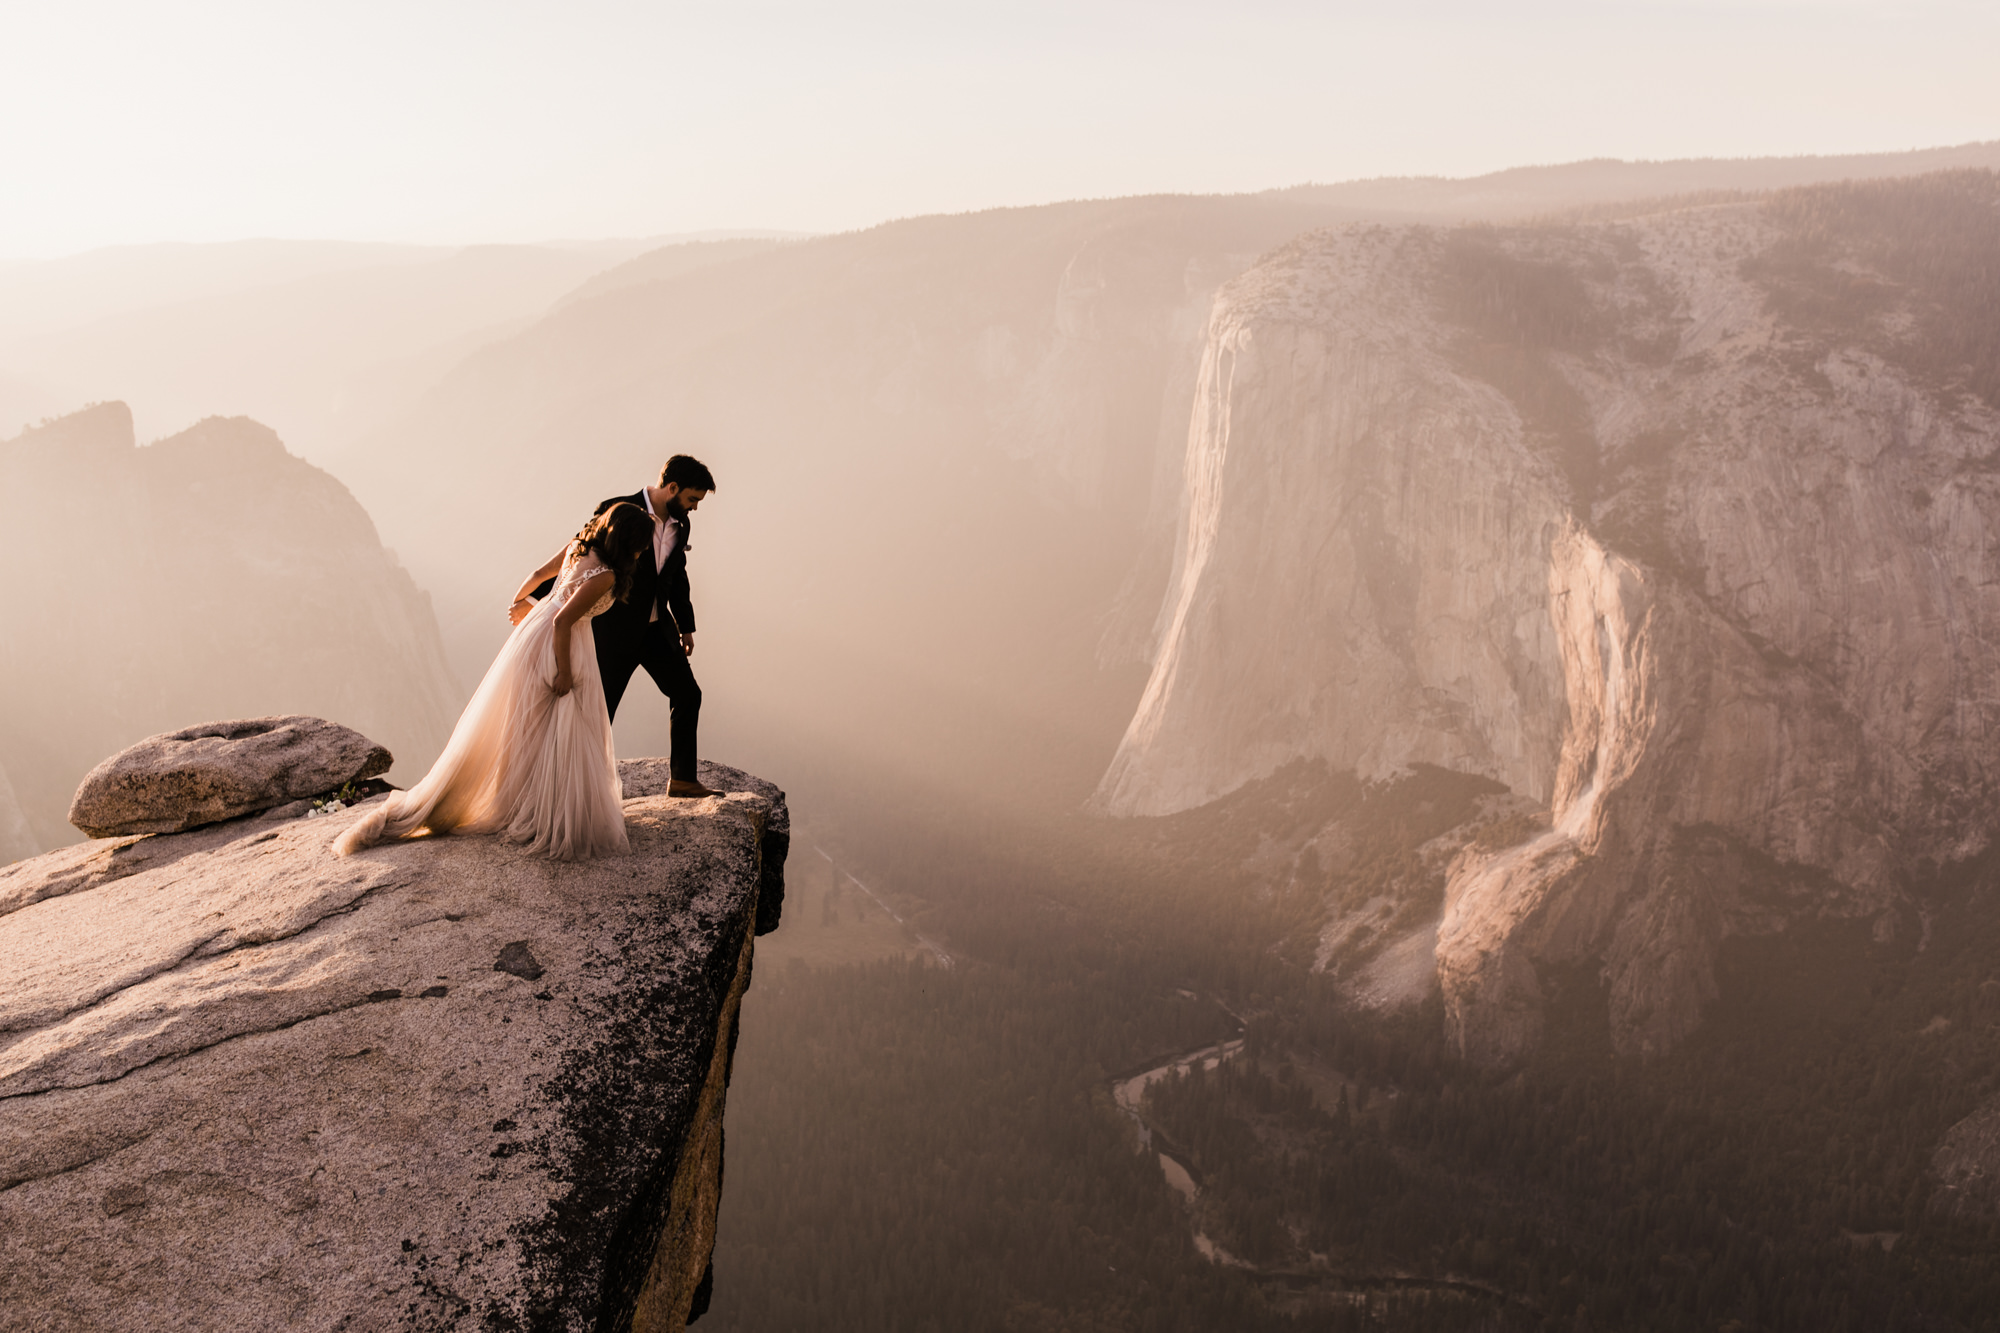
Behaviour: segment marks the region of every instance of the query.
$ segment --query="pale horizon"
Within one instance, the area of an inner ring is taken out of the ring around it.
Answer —
[[[721,231],[846,232],[909,216],[1159,193],[1223,194],[1384,177],[1473,177],[1522,165],[1895,152],[2000,139],[1983,56],[2000,44],[2000,12],[1957,1],[1769,0],[1759,3],[1541,2],[1500,15],[1460,2],[1419,5],[1388,15],[1353,5],[1262,4],[1224,15],[1193,5],[983,6],[943,14],[889,0],[839,9],[788,0],[726,12],[670,12],[613,2],[551,12],[362,4],[335,15],[219,2],[170,13],[124,2],[11,13],[0,30],[0,111],[18,131],[1,146],[0,260],[46,259],[117,245],[272,238],[453,246]]]
[[[1141,190],[1077,195],[887,215],[851,226],[821,230],[798,230],[753,225],[705,227],[681,231],[525,236],[503,239],[481,237],[422,239],[358,237],[320,233],[218,235],[211,237],[116,241],[83,249],[48,254],[0,256],[0,264],[32,264],[123,250],[267,244],[348,246],[388,250],[469,250],[485,248],[583,248],[621,244],[657,246],[742,238],[800,241],[869,230],[916,217],[956,216],[1075,203],[1111,202],[1152,197],[1225,197],[1280,193],[1290,190],[1400,182],[1464,183],[1502,174],[1613,163],[1634,166],[1698,163],[1759,162],[1854,157],[1893,157],[1904,154],[1983,147],[2000,139],[1980,139],[1894,148],[1788,154],[1717,154],[1675,157],[1595,157],[1512,163],[1469,174],[1397,173],[1284,182],[1236,190]]]

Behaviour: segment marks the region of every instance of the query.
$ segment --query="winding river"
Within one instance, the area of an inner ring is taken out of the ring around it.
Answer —
[[[1490,1283],[1454,1275],[1438,1276],[1396,1272],[1342,1273],[1319,1267],[1265,1267],[1239,1259],[1202,1232],[1193,1206],[1202,1191],[1197,1170],[1155,1142],[1154,1128],[1144,1115],[1143,1101],[1147,1087],[1165,1077],[1197,1068],[1211,1070],[1244,1051],[1244,1038],[1240,1035],[1175,1056],[1138,1073],[1113,1078],[1109,1086],[1116,1106],[1135,1126],[1138,1150],[1153,1152],[1167,1182],[1188,1204],[1194,1244],[1207,1261],[1297,1289],[1311,1287],[1361,1304],[1388,1290],[1427,1291],[1472,1298],[1487,1298],[1534,1308],[1530,1303]],[[1239,1034],[1244,1026],[1242,1018],[1219,1001],[1213,1001],[1237,1023]],[[1315,1256],[1316,1264],[1325,1262],[1325,1256]]]
[[[1200,1188],[1194,1169],[1163,1147],[1155,1147],[1153,1128],[1142,1112],[1145,1091],[1155,1081],[1199,1067],[1209,1071],[1242,1052],[1245,1040],[1240,1036],[1173,1057],[1161,1064],[1131,1076],[1114,1079],[1110,1087],[1115,1104],[1135,1125],[1139,1150],[1153,1152],[1168,1183],[1189,1204],[1191,1219]],[[1227,1266],[1248,1269],[1252,1267],[1213,1242],[1194,1221],[1193,1241],[1198,1251],[1209,1261]],[[1236,1022],[1240,1033],[1243,1026],[1240,1016],[1216,1002]]]

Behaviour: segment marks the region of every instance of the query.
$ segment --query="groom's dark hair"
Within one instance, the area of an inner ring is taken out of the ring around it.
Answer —
[[[685,455],[673,455],[662,469],[659,486],[675,485],[682,489],[695,489],[707,492],[716,490],[716,486],[712,473],[705,465],[695,458]]]

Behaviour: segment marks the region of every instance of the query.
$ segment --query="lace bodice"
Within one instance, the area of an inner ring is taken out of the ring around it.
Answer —
[[[561,572],[552,599],[559,606],[565,605],[578,587],[594,575],[605,571],[606,567],[591,557],[585,558],[572,557]],[[607,611],[614,601],[614,590],[606,590],[590,607],[585,618],[593,618]]]

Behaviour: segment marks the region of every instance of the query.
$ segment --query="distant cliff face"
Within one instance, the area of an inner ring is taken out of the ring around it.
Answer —
[[[1587,226],[1497,230],[1353,229],[1299,240],[1223,290],[1212,317],[1190,438],[1183,525],[1148,689],[1097,798],[1112,813],[1161,813],[1194,807],[1301,756],[1374,777],[1420,761],[1491,777],[1548,808],[1548,831],[1502,851],[1467,851],[1453,865],[1434,952],[1451,1024],[1468,1055],[1503,1060],[1535,1043],[1554,971],[1587,963],[1608,988],[1614,1038],[1625,1051],[1662,1051],[1699,1023],[1720,939],[1819,912],[1875,916],[1884,935],[1915,924],[1908,885],[1986,848],[2000,819],[1996,639],[2000,639],[2000,422],[1976,313],[2000,277],[2000,187],[1988,172],[1839,188]]]
[[[272,432],[246,419],[212,419],[166,441],[137,449],[125,407],[115,403],[95,407],[0,443],[0,543],[14,572],[7,633],[0,637],[0,756],[37,850],[75,839],[63,816],[79,779],[97,760],[146,736],[214,717],[247,713],[311,713],[346,718],[394,751],[404,778],[421,772],[446,738],[459,700],[427,598],[379,542],[368,517],[338,481],[289,454]],[[7,852],[5,797],[0,792],[0,855]]]

